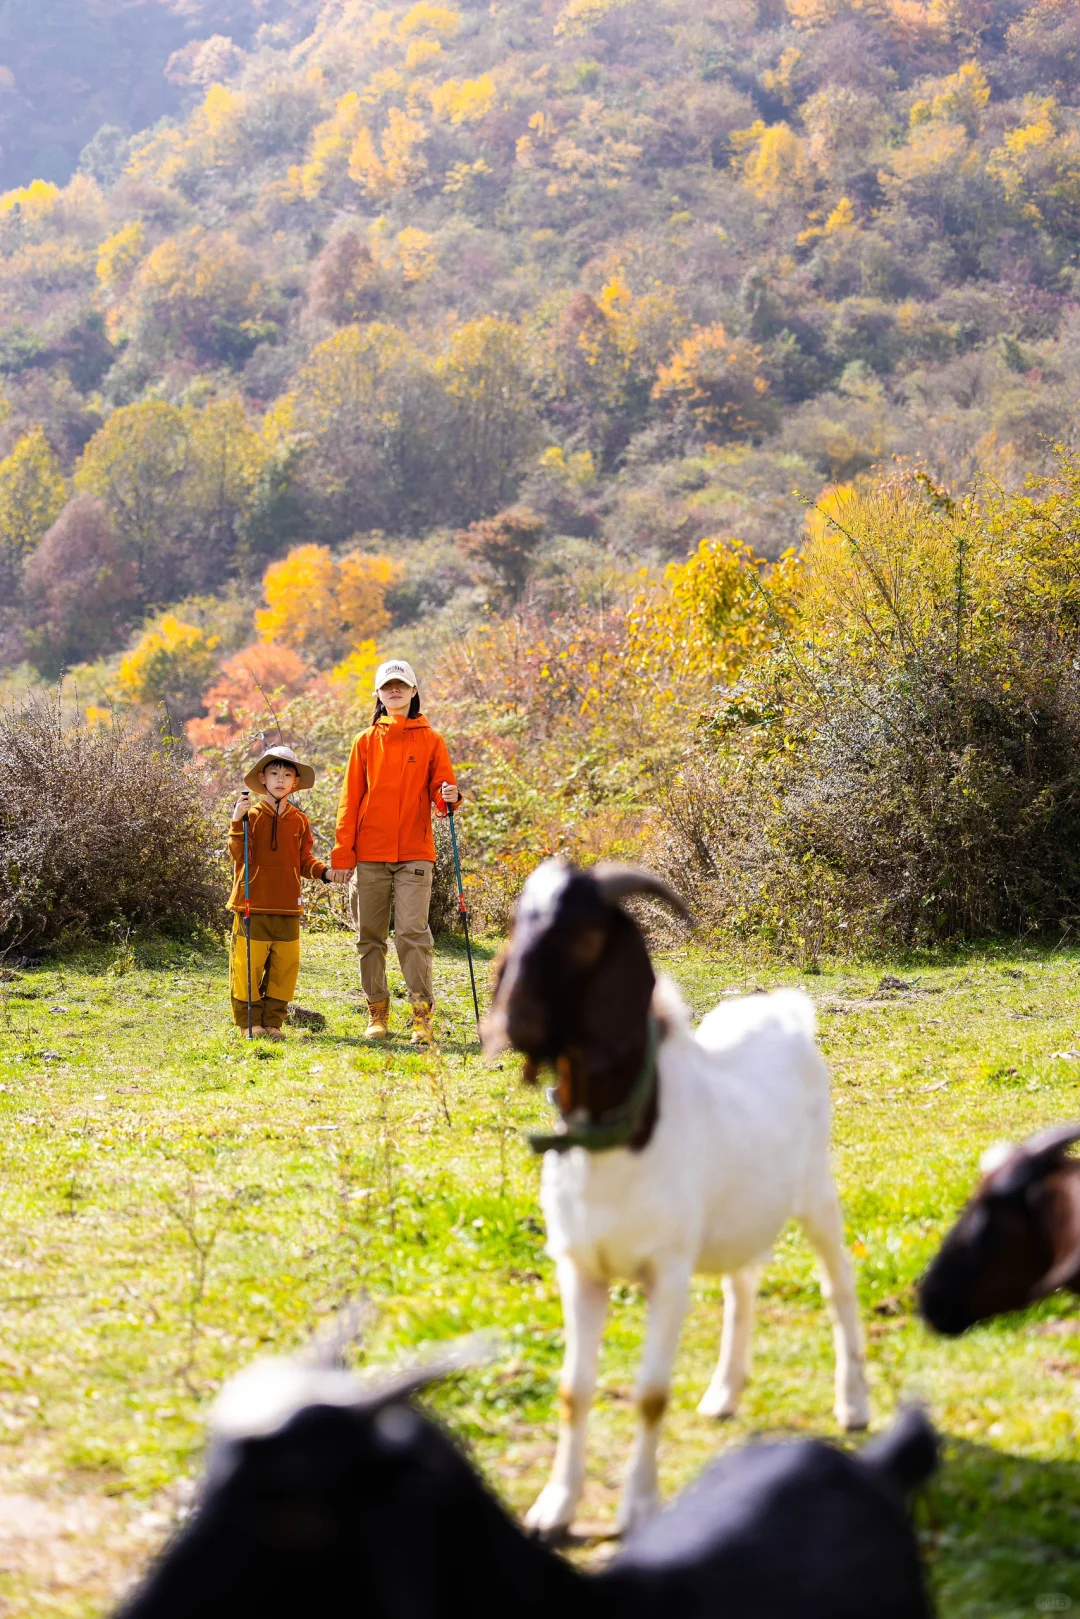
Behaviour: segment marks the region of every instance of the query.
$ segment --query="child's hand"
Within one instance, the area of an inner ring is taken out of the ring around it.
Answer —
[[[237,821],[242,820],[245,815],[249,814],[251,806],[249,792],[245,791],[238,796],[232,812],[232,820]]]
[[[442,797],[447,804],[455,805],[460,799],[462,795],[456,785],[448,782],[443,781],[441,788]]]

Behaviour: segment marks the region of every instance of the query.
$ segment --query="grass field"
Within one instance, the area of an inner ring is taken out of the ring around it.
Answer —
[[[160,944],[103,950],[21,971],[0,986],[0,1297],[0,1614],[96,1615],[162,1539],[198,1468],[204,1410],[224,1376],[260,1352],[292,1349],[344,1301],[366,1289],[378,1309],[360,1357],[375,1362],[477,1327],[495,1328],[502,1348],[492,1365],[443,1385],[433,1400],[508,1503],[525,1508],[550,1461],[561,1332],[557,1295],[538,1217],[538,1168],[521,1131],[547,1115],[543,1099],[519,1086],[516,1059],[485,1066],[473,1041],[464,956],[457,941],[442,942],[437,967],[444,1037],[438,1056],[415,1055],[401,1036],[381,1051],[364,1047],[352,948],[343,934],[308,936],[299,999],[327,1016],[322,1033],[292,1032],[283,1047],[245,1045],[226,1022],[224,952]],[[913,988],[876,991],[885,967],[835,969],[804,981],[820,1008],[822,1040],[835,1077],[837,1167],[869,1336],[876,1426],[906,1393],[925,1396],[948,1439],[947,1467],[919,1511],[942,1616],[1033,1615],[1039,1596],[1059,1593],[1080,1603],[1080,1320],[1068,1295],[951,1344],[932,1339],[911,1314],[911,1285],[969,1188],[986,1144],[1080,1113],[1080,954],[1022,949],[968,952],[939,965],[893,967]],[[693,1413],[717,1354],[720,1284],[696,1282],[661,1453],[665,1489],[677,1490],[719,1449],[760,1433],[836,1434],[831,1418],[831,1344],[806,1243],[789,1232],[765,1274],[753,1377],[741,1417],[719,1428]],[[629,1286],[614,1297],[593,1424],[587,1520],[610,1521],[631,1421],[630,1393],[643,1306]],[[726,991],[798,978],[689,951],[665,959],[698,1014]],[[405,1001],[394,1000],[396,1027],[405,1029]]]

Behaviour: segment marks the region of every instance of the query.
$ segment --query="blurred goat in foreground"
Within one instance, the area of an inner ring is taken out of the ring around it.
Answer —
[[[483,1037],[489,1054],[509,1044],[524,1054],[526,1083],[547,1063],[555,1070],[558,1127],[532,1144],[545,1152],[541,1198],[562,1297],[566,1338],[559,1435],[552,1477],[526,1519],[536,1532],[554,1537],[571,1525],[584,1483],[586,1427],[611,1281],[621,1277],[642,1284],[649,1302],[648,1324],[636,1392],[638,1429],[620,1507],[619,1528],[628,1529],[658,1509],[656,1446],[692,1276],[702,1272],[723,1276],[724,1314],[718,1366],[698,1409],[705,1416],[733,1415],[747,1381],[758,1268],[790,1218],[799,1220],[819,1256],[823,1293],[832,1318],[836,1359],[835,1413],[843,1429],[863,1429],[870,1419],[863,1341],[830,1156],[830,1079],[814,1040],[815,1012],[807,996],[792,990],[723,1002],[694,1030],[674,984],[656,978],[641,931],[618,901],[631,894],[651,894],[687,916],[684,902],[654,876],[635,868],[603,864],[586,871],[551,859],[534,870],[523,890]]]
[[[445,1432],[409,1404],[409,1395],[435,1373],[404,1374],[373,1388],[348,1372],[278,1360],[251,1367],[228,1386],[217,1404],[207,1476],[195,1509],[116,1619],[500,1619],[829,1619],[930,1619],[906,1497],[936,1466],[936,1436],[921,1410],[906,1410],[890,1433],[853,1457],[818,1441],[756,1445],[724,1456],[599,1574],[582,1573],[523,1531],[503,1510]]]
[[[1021,1309],[1064,1286],[1080,1292],[1080,1160],[1067,1155],[1067,1148],[1080,1139],[1080,1121],[1039,1132],[1020,1145],[998,1144],[982,1156],[980,1179],[973,1194],[919,1284],[920,1311],[929,1325],[941,1334],[958,1335],[971,1326],[1005,1312]]]

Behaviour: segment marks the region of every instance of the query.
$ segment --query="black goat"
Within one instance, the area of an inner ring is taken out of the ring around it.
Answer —
[[[942,1334],[957,1335],[976,1323],[1026,1306],[1064,1286],[1080,1292],[1080,1160],[1067,1156],[1067,1148],[1080,1138],[1080,1122],[1041,1131],[1019,1146],[1001,1145],[984,1154],[981,1177],[972,1196],[919,1284],[919,1310],[928,1324]]]
[[[904,1496],[936,1466],[936,1437],[921,1411],[906,1412],[889,1435],[853,1457],[818,1441],[753,1446],[721,1458],[691,1490],[638,1534],[619,1558],[598,1574],[584,1574],[518,1529],[445,1434],[407,1402],[422,1375],[372,1393],[347,1373],[311,1370],[288,1362],[250,1369],[225,1393],[201,1502],[116,1619],[349,1619],[432,1619],[467,1614],[472,1619],[617,1619],[876,1619],[927,1619],[929,1610]]]

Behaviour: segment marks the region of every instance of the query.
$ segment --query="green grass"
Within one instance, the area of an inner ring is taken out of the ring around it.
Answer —
[[[444,1385],[433,1400],[511,1506],[525,1508],[550,1463],[561,1332],[557,1293],[538,1218],[538,1167],[521,1133],[547,1115],[542,1097],[519,1086],[516,1059],[483,1065],[473,1040],[464,956],[457,942],[439,948],[441,1055],[416,1055],[399,1035],[384,1052],[364,1047],[353,952],[342,934],[307,936],[299,999],[327,1016],[324,1033],[292,1032],[284,1047],[246,1046],[228,1024],[223,951],[136,945],[133,961],[107,949],[25,971],[0,987],[0,1297],[0,1599],[5,1615],[95,1615],[159,1540],[198,1465],[205,1407],[224,1377],[256,1354],[293,1348],[345,1301],[365,1289],[377,1308],[361,1356],[375,1362],[480,1326],[497,1329],[502,1347],[492,1365]],[[1052,1055],[1080,1045],[1080,954],[1022,949],[974,951],[920,970],[914,994],[874,999],[882,969],[841,968],[804,981],[821,1008],[821,1037],[835,1077],[837,1165],[869,1337],[876,1426],[906,1393],[925,1396],[948,1440],[947,1465],[919,1512],[942,1616],[1031,1615],[1044,1592],[1080,1597],[1080,1320],[1068,1295],[950,1343],[933,1339],[911,1315],[911,1285],[970,1187],[983,1147],[1080,1112],[1080,1062]],[[762,1432],[831,1435],[831,1344],[806,1243],[791,1231],[764,1275],[753,1379],[740,1418],[720,1428],[693,1413],[717,1354],[720,1285],[699,1279],[680,1351],[662,1453],[664,1488],[680,1488],[720,1449]],[[610,1520],[631,1423],[630,1392],[643,1315],[637,1290],[624,1286],[614,1296],[593,1423],[586,1520]],[[799,979],[687,951],[666,959],[698,1014],[728,989]],[[405,1029],[406,1002],[394,999],[396,1028]]]

